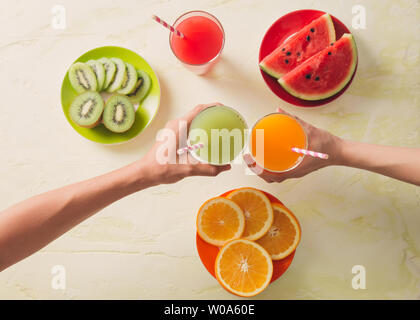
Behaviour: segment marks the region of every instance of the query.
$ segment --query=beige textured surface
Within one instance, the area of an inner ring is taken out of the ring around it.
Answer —
[[[254,0],[112,1],[60,1],[67,9],[67,30],[53,30],[50,25],[52,7],[57,1],[16,1],[0,3],[0,68],[1,108],[0,207],[4,208],[31,195],[111,170],[137,159],[151,146],[157,131],[169,119],[180,115],[198,103],[219,101],[237,108],[251,123],[279,105],[311,122],[346,138],[381,144],[420,147],[420,2],[415,0],[387,1],[258,1]],[[256,177],[244,175],[244,169],[237,167],[215,179],[191,178],[174,185],[156,187],[131,196],[109,207],[37,253],[0,274],[0,298],[38,299],[49,298],[123,298],[134,299],[167,298],[217,299],[234,297],[223,290],[202,266],[195,249],[195,216],[200,204],[208,198],[235,187],[252,186],[266,190],[279,197],[298,217],[302,225],[303,237],[291,267],[284,276],[258,297],[269,299],[355,298],[420,298],[420,188],[373,174],[349,168],[328,168],[299,180],[269,185]],[[270,92],[262,80],[256,63],[259,44],[266,29],[281,15],[296,9],[315,8],[327,11],[338,17],[350,27],[353,4],[364,4],[367,15],[367,30],[353,30],[358,46],[360,58],[357,75],[347,93],[332,104],[313,110],[298,109],[281,101]],[[118,45],[134,50],[146,58],[158,73],[162,87],[162,105],[157,118],[151,127],[134,141],[120,146],[102,146],[84,140],[67,124],[60,107],[60,84],[69,64],[83,52],[101,45]],[[205,9],[219,17],[226,31],[226,44],[222,60],[210,75],[198,78],[184,69],[169,52],[167,33],[149,18],[155,13],[170,21],[189,9]],[[55,265],[64,265],[67,273],[67,290],[53,290],[51,286],[51,268]],[[353,290],[351,267],[357,264],[365,265],[367,274],[367,290]]]

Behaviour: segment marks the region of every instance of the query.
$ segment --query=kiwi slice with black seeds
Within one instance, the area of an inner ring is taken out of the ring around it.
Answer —
[[[105,105],[103,116],[103,125],[111,131],[116,133],[120,133],[128,131],[133,125],[135,120],[135,111],[133,105],[127,97],[123,95],[115,94],[108,99]]]
[[[135,87],[134,88],[127,96],[133,104],[139,103],[145,98],[149,91],[151,86],[151,81],[150,77],[145,71],[141,70],[137,70],[138,79]]]
[[[134,66],[129,63],[125,63],[126,65],[126,76],[122,85],[121,84],[121,88],[117,90],[118,93],[123,94],[127,94],[131,92],[135,87],[137,82],[137,77],[138,79],[136,68],[135,70]]]
[[[110,60],[114,63],[116,67],[116,71],[115,76],[113,80],[109,86],[106,91],[109,92],[114,92],[121,88],[122,84],[123,84],[126,77],[126,66],[124,62],[120,59],[118,58],[111,58]]]
[[[101,91],[103,88],[105,80],[105,69],[102,63],[96,60],[89,60],[86,64],[91,67],[96,77],[97,81],[97,91]]]
[[[102,89],[103,90],[107,89],[111,83],[114,79],[116,71],[116,67],[114,63],[109,59],[105,57],[102,58],[98,60],[98,61],[103,64],[105,71],[105,80]]]
[[[69,113],[70,117],[74,123],[81,127],[90,128],[94,127],[100,123],[101,118],[104,108],[104,104],[103,100],[101,96],[98,92],[92,91],[86,91],[75,98],[71,104],[69,109]]]
[[[97,91],[97,82],[95,74],[91,68],[87,64],[80,62],[75,62],[70,68],[68,74],[70,82],[73,88],[79,93],[87,91]]]

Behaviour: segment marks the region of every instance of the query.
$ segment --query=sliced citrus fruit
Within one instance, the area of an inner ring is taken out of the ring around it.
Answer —
[[[227,198],[232,200],[241,207],[245,217],[245,229],[242,238],[249,240],[256,240],[260,238],[268,231],[272,224],[273,220],[273,211],[270,200],[268,198],[263,192],[252,188],[240,188],[227,195]]]
[[[280,204],[273,203],[274,218],[273,223],[267,233],[261,238],[257,240],[257,243],[264,247],[271,256],[272,260],[277,260],[285,258],[295,250],[300,240],[301,232],[299,224],[297,220],[289,210]]]
[[[221,197],[216,197],[205,202],[200,208],[197,219],[197,232],[204,241],[217,246],[221,246],[230,240],[240,238],[245,228],[245,221],[242,209],[234,202],[228,199]]]
[[[245,239],[237,239],[229,242],[220,249],[215,262],[215,269],[216,277],[219,282],[225,289],[234,294],[245,297],[249,297],[254,296],[262,292],[269,285],[273,271],[273,263],[270,256],[265,249],[256,243]]]

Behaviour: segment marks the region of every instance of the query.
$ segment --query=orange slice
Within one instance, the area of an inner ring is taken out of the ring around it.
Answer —
[[[242,238],[249,240],[256,240],[260,238],[268,231],[272,224],[273,220],[273,210],[270,201],[264,193],[258,190],[251,188],[240,188],[227,195],[227,198],[232,200],[241,207],[245,217],[245,229]]]
[[[238,239],[227,243],[226,245],[222,247],[217,256],[215,263],[215,269],[216,277],[219,282],[225,289],[234,294],[245,297],[249,297],[254,296],[262,292],[269,285],[273,271],[273,263],[270,256],[265,249],[256,243],[245,239]]]
[[[274,211],[274,218],[273,223],[268,232],[256,242],[267,250],[273,260],[277,260],[285,258],[295,250],[301,238],[301,230],[298,221],[290,211],[282,205],[274,203],[272,204]]]
[[[243,213],[240,207],[234,202],[228,199],[221,197],[217,197],[209,200],[204,203],[199,210],[197,221],[197,232],[204,241],[217,246],[221,246],[230,240],[240,238],[245,228],[245,221]]]

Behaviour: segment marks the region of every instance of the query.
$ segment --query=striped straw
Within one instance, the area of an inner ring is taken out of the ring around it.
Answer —
[[[297,153],[311,156],[317,158],[324,159],[328,159],[330,155],[322,153],[299,148],[293,147],[292,150],[293,151]]]
[[[152,17],[155,21],[159,23],[163,26],[170,30],[170,32],[174,33],[178,36],[182,38],[185,38],[184,34],[177,30],[172,26],[167,23],[155,15],[152,16]]]
[[[183,148],[177,150],[177,154],[180,155],[186,152],[191,151],[205,147],[203,143],[197,143],[197,144]]]

